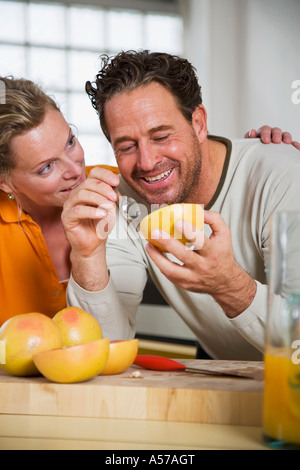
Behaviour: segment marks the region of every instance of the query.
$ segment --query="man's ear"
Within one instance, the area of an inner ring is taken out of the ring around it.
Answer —
[[[202,143],[206,140],[207,136],[207,113],[205,107],[202,105],[198,105],[194,111],[192,117],[192,125],[195,132],[198,138],[200,143]]]

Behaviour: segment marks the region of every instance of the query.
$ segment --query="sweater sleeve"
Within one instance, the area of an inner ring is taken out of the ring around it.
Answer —
[[[249,307],[242,313],[238,316],[230,320],[230,321],[244,338],[257,349],[262,352],[264,352],[265,346],[265,333],[267,318],[267,308],[268,286],[262,284],[256,281],[257,287],[257,291],[255,297]]]
[[[144,253],[134,227],[127,227],[123,220],[117,220],[116,226],[110,236],[107,243],[107,262],[110,276],[108,284],[102,291],[96,292],[91,292],[84,289],[76,283],[73,277],[71,276],[67,290],[67,299],[68,305],[77,306],[93,315],[98,321],[102,329],[103,337],[107,337],[111,340],[130,339],[134,337],[136,329],[136,313],[143,296],[143,292],[147,281],[147,267],[145,261]]]
[[[135,331],[135,326],[134,321],[130,321],[130,317],[126,313],[123,306],[120,303],[119,297],[114,284],[110,276],[108,285],[101,291],[97,292],[91,292],[84,289],[76,283],[71,275],[67,290],[67,302],[69,306],[76,306],[86,311],[95,317],[101,326],[103,337],[108,338],[111,340],[130,339],[134,337]]]

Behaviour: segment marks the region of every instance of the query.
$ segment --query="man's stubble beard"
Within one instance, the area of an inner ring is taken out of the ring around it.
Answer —
[[[199,184],[202,166],[202,158],[200,145],[195,138],[191,151],[190,156],[186,156],[186,160],[192,162],[190,166],[186,168],[186,174],[182,177],[180,177],[182,173],[180,164],[177,160],[174,165],[175,171],[178,171],[179,177],[179,187],[175,188],[174,195],[165,195],[166,190],[163,189],[154,196],[150,198],[147,195],[147,193],[139,188],[138,183],[134,188],[137,193],[150,205],[152,204],[159,205],[165,204],[168,205],[177,203],[192,202],[197,202],[197,193],[199,188]]]

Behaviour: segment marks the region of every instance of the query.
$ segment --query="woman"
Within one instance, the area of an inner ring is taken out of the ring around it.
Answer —
[[[70,272],[69,247],[61,222],[61,213],[63,205],[71,191],[85,179],[84,151],[53,100],[43,93],[41,89],[29,81],[24,80],[2,79],[6,87],[6,102],[0,109],[0,214],[0,237],[1,249],[0,270],[1,274],[0,285],[1,310],[0,317],[0,325],[8,318],[17,314],[34,311],[53,315],[66,305],[65,292]]]
[[[83,150],[53,99],[48,96],[37,86],[30,81],[22,79],[18,80],[0,78],[5,82],[6,94],[6,103],[0,105],[0,242],[1,249],[0,260],[0,326],[6,319],[17,314],[36,311],[52,316],[66,305],[65,291],[70,273],[69,245],[66,239],[61,220],[62,207],[72,190],[85,179],[86,173]]]
[[[89,169],[85,167],[83,149],[52,98],[48,96],[36,85],[28,79],[0,78],[4,82],[6,92],[5,103],[0,105],[0,326],[9,318],[15,315],[28,312],[41,312],[51,317],[66,306],[66,288],[70,273],[70,247],[65,236],[61,220],[61,214],[64,203],[73,189],[84,180]],[[266,127],[261,132],[270,137],[271,129]]]

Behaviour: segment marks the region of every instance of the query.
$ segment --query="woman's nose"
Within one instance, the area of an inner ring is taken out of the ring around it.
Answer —
[[[82,161],[78,162],[73,161],[69,161],[67,165],[65,166],[64,171],[64,175],[63,175],[65,179],[74,179],[79,177],[82,175],[83,167]]]
[[[83,167],[84,167],[84,153],[82,148],[80,146],[80,148],[76,154],[71,156],[66,154],[65,156],[65,160],[64,165],[65,165],[64,172],[64,177],[68,179],[73,178],[77,178],[75,177],[81,176]]]

